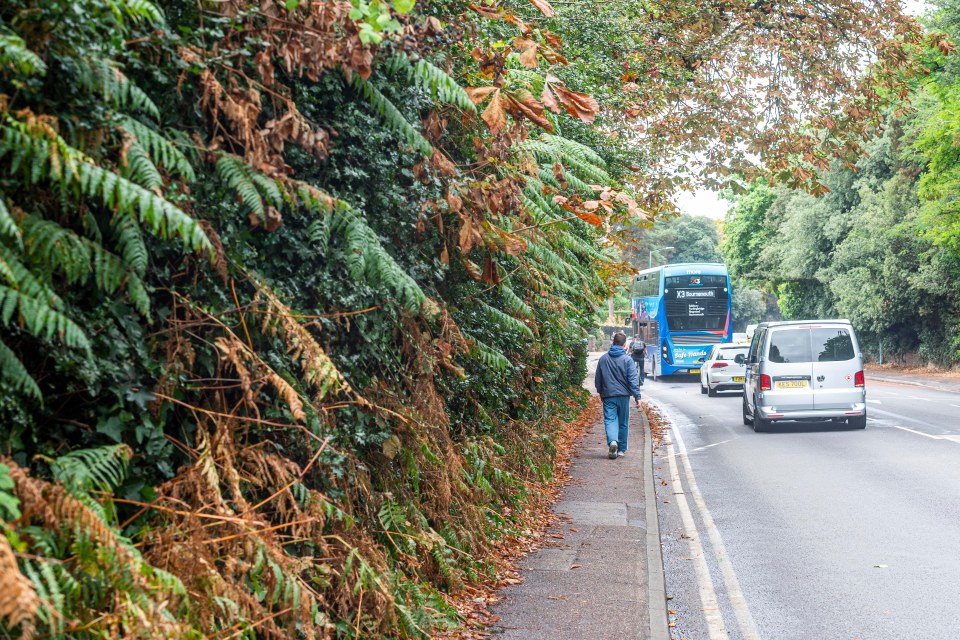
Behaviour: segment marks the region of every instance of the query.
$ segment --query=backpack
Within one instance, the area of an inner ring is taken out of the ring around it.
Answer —
[[[645,349],[645,343],[640,340],[636,340],[632,346],[632,355],[637,356],[644,355]]]

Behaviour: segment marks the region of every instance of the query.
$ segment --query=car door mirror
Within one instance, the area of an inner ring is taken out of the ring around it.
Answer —
[[[746,360],[744,354],[737,354],[734,360],[736,364],[741,365],[745,364]]]

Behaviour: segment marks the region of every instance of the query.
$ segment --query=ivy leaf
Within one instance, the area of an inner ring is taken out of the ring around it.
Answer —
[[[413,8],[415,4],[416,0],[395,0],[393,6],[397,13],[404,14],[409,13]]]
[[[286,11],[290,12],[294,11],[300,4],[300,0],[286,0],[285,5]]]

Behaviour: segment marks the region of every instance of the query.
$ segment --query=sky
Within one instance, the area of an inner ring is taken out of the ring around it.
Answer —
[[[721,200],[715,192],[707,190],[699,190],[693,193],[684,192],[674,200],[682,214],[705,216],[714,219],[722,219],[730,205],[729,201]]]

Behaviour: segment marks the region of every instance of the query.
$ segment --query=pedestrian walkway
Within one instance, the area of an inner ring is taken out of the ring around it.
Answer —
[[[662,561],[652,473],[649,430],[643,412],[631,408],[629,451],[624,458],[609,461],[601,416],[579,444],[570,471],[571,479],[554,508],[562,523],[548,532],[547,539],[556,539],[556,544],[544,547],[528,556],[520,565],[525,581],[501,591],[502,600],[493,610],[500,620],[491,630],[499,639],[552,640],[576,639],[613,640],[632,638],[668,640]]]

